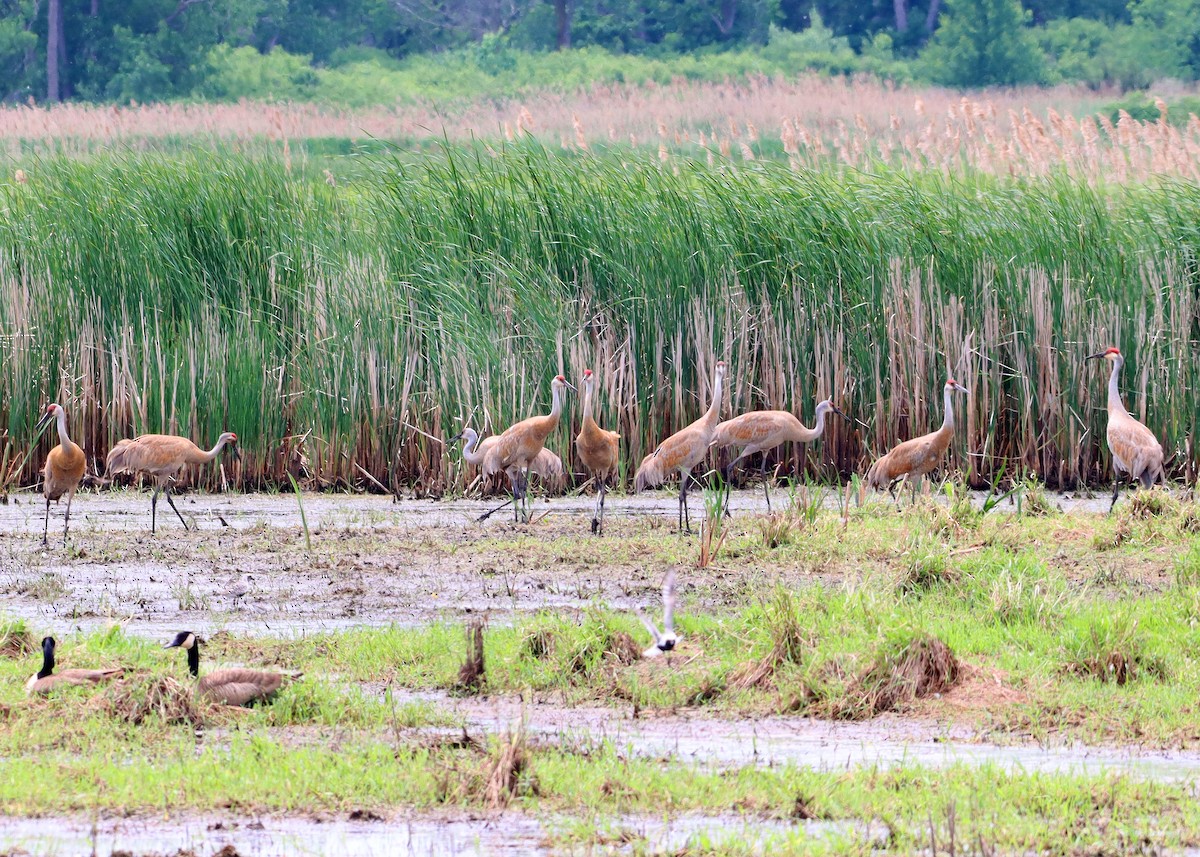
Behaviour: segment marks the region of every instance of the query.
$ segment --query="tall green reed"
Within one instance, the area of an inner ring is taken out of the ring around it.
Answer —
[[[869,455],[940,422],[943,377],[950,372],[973,390],[960,407],[953,463],[983,483],[1000,473],[1032,472],[1057,485],[1098,479],[1107,465],[1103,441],[1104,375],[1082,357],[1111,343],[1126,351],[1125,401],[1176,453],[1176,473],[1194,475],[1193,427],[1200,412],[1200,371],[1194,357],[1200,187],[1179,180],[1120,186],[1061,177],[1020,180],[973,174],[791,170],[779,163],[718,164],[655,159],[633,151],[572,155],[523,144],[496,151],[449,147],[439,155],[377,157],[354,165],[354,180],[336,186],[272,157],[229,150],[176,155],[125,153],[27,163],[28,184],[0,184],[0,423],[19,446],[49,399],[69,408],[74,435],[98,464],[117,439],[142,431],[176,431],[208,444],[224,429],[237,430],[245,456],[241,486],[284,485],[297,438],[305,437],[310,471],[320,485],[362,484],[356,464],[385,484],[434,493],[466,484],[438,442],[467,421],[485,433],[548,408],[548,379],[593,367],[599,376],[598,421],[623,433],[623,452],[632,463],[704,409],[716,359],[732,364],[725,416],[761,406],[809,413],[828,394],[861,423],[833,423],[815,451],[777,450],[793,469],[825,480],[861,469]],[[579,408],[574,400],[551,446],[568,460]],[[44,444],[25,475],[41,465]]]

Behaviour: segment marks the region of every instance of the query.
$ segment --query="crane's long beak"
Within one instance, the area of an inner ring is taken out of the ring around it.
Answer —
[[[47,413],[37,422],[35,429],[39,433],[43,430],[45,426],[49,424],[53,417],[51,413]]]
[[[235,444],[230,447],[232,454],[237,461],[241,461],[242,457],[238,446]]]
[[[831,409],[833,413],[847,420],[851,419],[845,414],[845,413],[835,406],[831,404]]]
[[[576,387],[569,382],[564,380],[563,382],[564,386],[573,392],[577,392]]]
[[[1103,359],[1106,355],[1105,351],[1100,353],[1090,355],[1085,358],[1085,361],[1095,359]]]
[[[446,445],[452,444],[462,439],[464,435],[461,432],[446,441]]]

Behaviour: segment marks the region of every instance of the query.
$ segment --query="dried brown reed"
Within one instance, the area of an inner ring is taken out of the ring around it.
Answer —
[[[147,718],[154,717],[166,723],[177,723],[198,726],[203,724],[204,720],[202,707],[195,702],[191,688],[170,677],[165,676],[153,677],[136,676],[115,682],[107,687],[103,693],[94,698],[94,703],[110,716],[135,725],[143,723]]]
[[[851,681],[840,696],[826,702],[827,713],[836,718],[853,720],[866,719],[932,694],[944,692],[954,687],[960,679],[960,665],[948,646],[938,638],[926,635],[918,635],[899,647],[885,648],[871,665]]]
[[[453,689],[462,694],[476,693],[481,690],[486,679],[486,671],[484,655],[484,619],[474,618],[466,627],[467,652]]]

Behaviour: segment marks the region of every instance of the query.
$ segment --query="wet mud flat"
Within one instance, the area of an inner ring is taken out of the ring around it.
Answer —
[[[205,634],[221,629],[243,634],[294,634],[364,625],[419,624],[486,612],[499,622],[508,614],[550,609],[582,609],[596,602],[624,608],[656,591],[663,569],[633,552],[605,556],[590,531],[591,497],[561,498],[536,503],[537,521],[518,527],[500,517],[481,523],[475,520],[493,501],[399,501],[373,495],[306,495],[303,500],[312,540],[311,552],[306,546],[295,495],[186,495],[177,501],[195,530],[184,531],[176,517],[160,515],[156,536],[149,533],[149,494],[117,490],[77,498],[70,544],[64,549],[60,534],[46,549],[41,546],[42,511],[31,494],[0,508],[0,613],[36,622],[91,630],[119,622],[132,632],[162,635],[185,626]],[[693,556],[698,538],[674,533],[674,501],[657,494],[621,499],[632,508],[611,514],[610,530],[635,529],[677,551],[681,560]],[[698,607],[721,607],[736,601],[746,575],[696,574]],[[530,537],[545,550],[537,557],[513,548],[513,539]],[[735,495],[735,507],[755,508],[762,494]],[[578,553],[573,546],[586,539],[591,553]]]
[[[0,854],[39,857],[102,857],[168,855],[206,857],[300,857],[304,855],[337,855],[341,857],[382,857],[399,854],[426,857],[461,857],[502,853],[518,857],[570,853],[574,849],[558,840],[568,825],[578,836],[581,820],[552,816],[538,818],[515,811],[463,818],[416,814],[386,818],[358,810],[340,818],[300,816],[268,816],[245,818],[210,815],[163,817],[32,819],[0,818]],[[591,819],[595,843],[605,843],[604,853],[678,853],[698,844],[736,843],[766,851],[776,844],[810,841],[885,844],[891,833],[881,822],[805,821],[766,820],[732,815],[667,814],[662,817],[630,816]],[[594,853],[594,847],[584,847],[579,853]]]
[[[81,494],[76,498],[70,543],[61,545],[61,510],[52,507],[50,546],[40,545],[44,508],[38,495],[18,494],[0,508],[0,613],[34,622],[92,630],[118,622],[134,633],[164,634],[186,626],[203,634],[223,629],[242,634],[299,634],[358,626],[415,625],[487,612],[493,621],[539,610],[579,610],[598,603],[624,610],[655,596],[666,558],[692,566],[698,551],[699,538],[675,533],[676,499],[664,492],[610,498],[606,529],[610,535],[637,537],[630,545],[591,536],[592,497],[578,496],[536,500],[534,523],[515,526],[501,513],[483,523],[476,521],[496,500],[399,500],[377,495],[305,494],[302,500],[313,546],[307,549],[297,499],[291,494],[185,494],[176,501],[192,529],[186,532],[168,508],[159,518],[157,535],[150,535],[149,493],[120,490]],[[744,603],[747,593],[765,582],[799,586],[821,579],[822,570],[795,563],[733,562],[687,572],[693,608],[712,611]],[[732,494],[733,519],[767,509],[761,491],[743,490]],[[1069,511],[1100,511],[1104,499],[1055,499]],[[829,491],[824,500],[831,508],[837,499]],[[777,505],[786,501],[786,492],[777,491]]]

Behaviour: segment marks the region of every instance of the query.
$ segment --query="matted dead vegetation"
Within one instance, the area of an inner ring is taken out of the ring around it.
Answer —
[[[867,719],[936,693],[944,693],[957,685],[961,676],[960,665],[950,648],[936,637],[921,633],[898,646],[890,646],[881,651],[872,664],[850,681],[843,693],[823,702],[824,714],[835,719],[858,720]]]
[[[93,703],[110,716],[135,725],[140,725],[149,718],[156,718],[165,723],[199,726],[204,723],[204,706],[196,702],[191,688],[169,676],[135,676],[115,682],[94,698]]]

